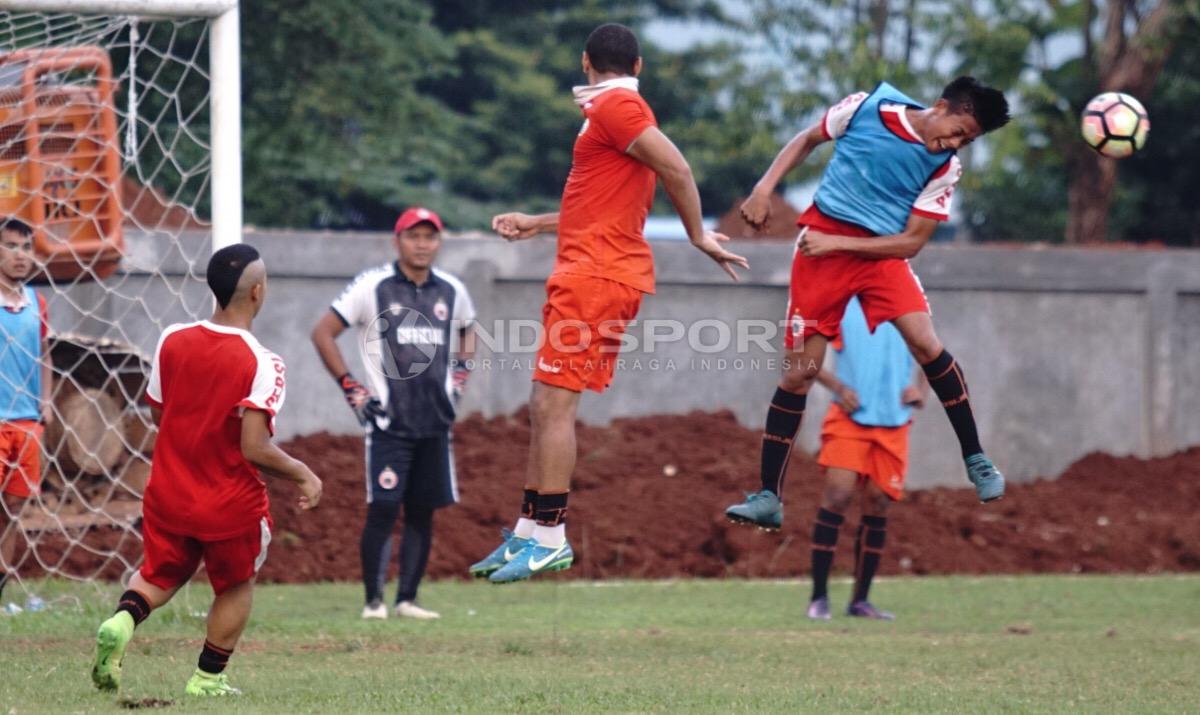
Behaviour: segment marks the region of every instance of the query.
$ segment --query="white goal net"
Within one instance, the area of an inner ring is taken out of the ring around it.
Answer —
[[[0,219],[17,219],[33,228],[36,264],[30,285],[46,302],[49,320],[49,358],[52,362],[51,413],[40,440],[39,493],[22,502],[8,495],[1,520],[4,570],[10,574],[4,601],[18,600],[18,584],[49,575],[82,580],[120,578],[129,574],[139,561],[141,500],[153,453],[154,431],[143,397],[150,357],[159,333],[170,323],[198,318],[212,309],[202,274],[213,244],[214,202],[222,215],[216,232],[231,242],[240,228],[240,160],[234,155],[214,162],[214,129],[218,119],[237,118],[237,109],[213,94],[211,45],[230,41],[214,37],[212,17],[225,10],[233,13],[233,97],[236,106],[236,5],[176,0],[116,0],[109,15],[98,4],[53,0],[36,5],[90,13],[27,11],[32,2],[0,2]],[[36,387],[28,374],[8,374],[0,375],[0,399],[13,404]],[[2,465],[9,480],[22,477],[31,461],[9,449]],[[16,365],[38,359],[5,334],[2,346]],[[237,129],[217,138],[236,153]],[[3,413],[10,431],[23,414]],[[229,177],[228,181],[214,182],[214,164]],[[227,184],[214,196],[213,183]]]

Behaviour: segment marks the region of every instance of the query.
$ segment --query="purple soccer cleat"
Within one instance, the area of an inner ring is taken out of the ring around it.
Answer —
[[[895,615],[889,612],[880,610],[866,600],[859,600],[851,603],[847,608],[847,616],[876,620],[881,620],[890,621],[895,620]]]
[[[821,597],[810,602],[807,611],[807,618],[814,620],[822,620],[826,621],[831,620],[831,615],[828,597]]]

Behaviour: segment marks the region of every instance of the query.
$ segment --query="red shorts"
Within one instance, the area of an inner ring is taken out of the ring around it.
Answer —
[[[905,259],[872,260],[839,253],[811,258],[796,250],[793,260],[788,311],[788,328],[785,332],[785,345],[789,351],[796,349],[796,339],[819,333],[830,339],[837,338],[846,305],[851,297],[858,296],[871,332],[879,325],[909,313],[919,312],[930,313],[930,308],[918,278]]]
[[[0,483],[0,491],[19,497],[29,497],[39,493],[41,477],[40,442],[43,428],[38,422],[31,420],[17,420],[10,422],[0,423]]]
[[[547,301],[543,309],[544,334],[532,380],[578,392],[588,389],[601,393],[611,384],[625,328],[637,315],[643,293],[625,284],[598,277],[569,274],[553,274],[546,284]]]
[[[205,541],[156,528],[149,520],[143,519],[144,560],[139,573],[150,583],[165,590],[170,590],[187,582],[192,576],[203,559],[209,580],[215,593],[219,595],[229,588],[252,579],[265,561],[272,528],[270,517],[262,517],[259,528],[244,535],[222,540]]]
[[[868,478],[893,500],[902,499],[907,466],[909,425],[894,427],[864,426],[854,422],[837,403],[832,403],[822,426],[821,439],[822,445],[816,461],[823,467],[846,469]]]

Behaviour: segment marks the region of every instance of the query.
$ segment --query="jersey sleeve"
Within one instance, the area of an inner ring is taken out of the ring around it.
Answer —
[[[924,217],[940,221],[945,221],[949,219],[953,196],[956,186],[963,173],[960,160],[954,155],[946,164],[934,174],[914,203],[912,213]]]
[[[162,355],[164,343],[170,332],[166,331],[160,337],[153,356],[150,373],[145,393],[147,403],[154,407],[161,409],[163,405],[162,384]]]
[[[331,304],[331,309],[342,321],[346,327],[366,325],[373,317],[371,304],[374,296],[375,281],[371,278],[376,271],[367,271],[358,275]]]
[[[475,323],[476,319],[476,312],[473,300],[464,286],[456,290],[455,299],[455,303],[453,307],[453,314],[455,321],[460,329],[466,329]]]
[[[266,411],[271,417],[269,428],[274,435],[275,416],[283,406],[286,394],[286,368],[282,358],[267,350],[261,349],[255,351],[255,374],[248,395],[238,403],[238,407]]]
[[[865,100],[869,96],[867,92],[857,92],[844,98],[834,105],[827,109],[822,120],[822,130],[826,140],[836,140],[845,134],[854,115]]]
[[[647,104],[638,95],[622,95],[599,104],[590,119],[599,125],[612,140],[614,148],[621,152],[626,152],[637,138],[648,128],[656,125],[655,119]]]

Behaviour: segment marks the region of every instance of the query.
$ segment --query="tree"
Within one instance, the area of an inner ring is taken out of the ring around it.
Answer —
[[[1102,35],[1098,39],[1092,37],[1096,10],[1091,0],[1084,0],[1085,13],[1081,29],[1084,41],[1083,66],[1085,83],[1099,92],[1121,91],[1145,98],[1150,96],[1165,62],[1180,35],[1171,23],[1183,19],[1180,4],[1169,0],[1140,3],[1135,0],[1111,0],[1106,4]],[[1108,222],[1117,175],[1116,162],[1102,158],[1074,141],[1068,150],[1069,182],[1068,196],[1069,214],[1065,237],[1066,243],[1080,243],[1105,240],[1108,236]],[[1083,105],[1072,102],[1076,117]]]

